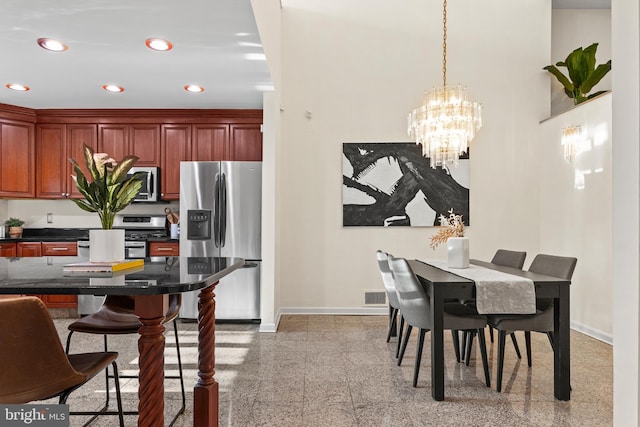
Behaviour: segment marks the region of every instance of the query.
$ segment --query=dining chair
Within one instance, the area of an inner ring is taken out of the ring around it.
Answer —
[[[540,332],[546,334],[553,349],[554,347],[553,337],[554,321],[554,310],[553,299],[537,299],[536,304],[536,313],[529,315],[487,315],[488,323],[498,331],[498,351],[497,392],[501,391],[506,334],[516,331],[524,331],[528,366],[531,367],[531,331]],[[577,262],[577,258],[538,254],[534,259],[528,270],[532,272],[560,278],[566,280],[571,280]]]
[[[135,297],[127,295],[108,295],[100,309],[96,312],[81,318],[71,323],[68,327],[69,333],[67,337],[66,352],[69,352],[73,332],[103,335],[105,352],[108,348],[107,335],[137,334],[142,325],[134,311]],[[180,310],[181,302],[181,294],[170,294],[169,299],[169,305],[167,313],[162,323],[164,325],[173,322],[179,372],[179,375],[165,375],[165,379],[180,379],[182,405],[168,426],[172,426],[180,415],[185,412],[186,400],[177,324],[176,320]],[[120,378],[138,378],[138,375],[120,375]],[[138,411],[125,411],[124,415],[137,415]],[[107,370],[106,375],[107,385],[111,377]],[[105,405],[108,405],[109,397],[107,393]]]
[[[379,268],[382,278],[389,305],[390,311],[389,326],[386,341],[388,343],[395,330],[397,332],[398,340],[396,351],[396,358],[398,357],[402,338],[402,331],[404,324],[404,320],[399,310],[400,307],[396,291],[394,280],[388,262],[390,256],[388,253],[378,250],[376,254]],[[397,328],[397,322],[398,314],[400,317],[400,329]]]
[[[2,371],[0,385],[0,404],[21,404],[58,397],[59,404],[65,404],[70,394],[111,364],[114,371],[117,406],[118,412],[69,412],[73,415],[118,415],[120,427],[124,425],[120,388],[116,361],[118,352],[104,352],[73,354],[65,354],[62,344],[53,322],[43,302],[35,297],[21,297],[0,301],[0,364]],[[110,390],[106,388],[107,396]]]
[[[401,312],[407,325],[398,359],[398,365],[400,365],[413,327],[419,328],[419,337],[414,368],[413,387],[417,386],[420,365],[425,335],[432,328],[431,321],[431,307],[429,298],[425,290],[408,263],[405,258],[397,258],[389,257],[389,265],[393,276]],[[472,309],[458,302],[445,303],[443,317],[443,328],[449,330],[474,331],[478,332],[478,340],[480,345],[486,385],[490,388],[490,376],[483,330],[487,323],[486,318],[478,314]]]

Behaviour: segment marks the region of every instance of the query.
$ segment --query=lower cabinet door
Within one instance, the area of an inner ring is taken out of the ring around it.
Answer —
[[[77,295],[42,295],[41,298],[45,304],[49,308],[77,308]]]

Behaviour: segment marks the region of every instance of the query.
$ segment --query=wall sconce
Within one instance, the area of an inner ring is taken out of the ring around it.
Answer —
[[[570,126],[562,129],[561,143],[563,147],[564,151],[564,158],[567,162],[572,163],[575,156],[582,151],[582,147],[584,140],[583,132],[581,126]]]

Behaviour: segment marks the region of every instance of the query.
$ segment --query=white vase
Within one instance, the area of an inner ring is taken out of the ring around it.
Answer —
[[[466,237],[450,237],[447,242],[448,268],[469,268],[469,239]]]
[[[123,229],[96,229],[89,231],[90,249],[90,261],[95,262],[113,262],[125,260],[125,233]]]

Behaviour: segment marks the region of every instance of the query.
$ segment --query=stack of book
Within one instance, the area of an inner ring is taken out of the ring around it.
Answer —
[[[67,264],[63,266],[63,271],[64,275],[79,275],[99,277],[109,277],[117,275],[129,274],[135,272],[142,271],[144,267],[144,259],[130,259],[132,260],[127,260],[112,262],[91,262],[91,261]]]

